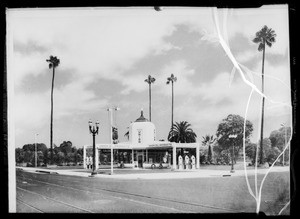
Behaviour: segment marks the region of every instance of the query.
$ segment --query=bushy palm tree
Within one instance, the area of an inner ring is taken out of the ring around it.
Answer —
[[[116,144],[119,142],[118,139],[118,128],[116,127],[112,127],[112,135],[113,143]]]
[[[50,130],[50,140],[51,158],[51,165],[53,162],[53,91],[54,85],[55,71],[56,67],[60,64],[60,60],[55,56],[49,56],[51,57],[47,60],[45,61],[49,62],[49,69],[53,69],[52,79],[51,96],[51,113]]]
[[[211,162],[212,158],[212,150],[211,145],[215,142],[216,138],[215,139],[213,135],[206,135],[201,137],[203,138],[202,143],[204,145],[208,145],[208,161]]]
[[[253,42],[259,44],[258,49],[258,51],[262,51],[263,52],[262,61],[262,93],[264,93],[264,67],[265,53],[266,45],[270,47],[271,47],[274,42],[275,42],[275,38],[276,36],[275,31],[265,25],[260,31],[256,32],[256,35],[254,39],[253,38]],[[261,126],[260,145],[261,150],[260,151],[260,164],[264,163],[263,162],[263,143],[262,145],[263,139],[263,135],[264,115],[264,96],[262,99],[262,107]]]
[[[147,79],[145,79],[145,83],[146,81],[149,85],[149,119],[151,123],[151,83],[154,83],[156,79],[150,75],[149,74]]]
[[[196,138],[197,136],[192,129],[190,124],[186,121],[181,121],[181,122],[173,124],[168,136],[168,140],[171,142],[184,143],[192,143],[196,142]]]

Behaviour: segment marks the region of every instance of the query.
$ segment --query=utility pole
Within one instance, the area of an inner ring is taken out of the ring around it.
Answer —
[[[281,124],[281,125],[285,130],[285,143],[283,147],[283,150],[286,146],[286,141],[287,131],[285,123]],[[283,158],[282,163],[283,167],[284,165],[285,156],[284,158],[285,153],[284,151],[282,156],[283,156],[282,160]]]
[[[120,110],[120,108],[116,107],[111,107],[107,108],[107,110],[109,112],[110,120],[109,130],[110,138],[109,136],[110,140],[111,154],[111,176],[113,173],[113,134],[112,130],[113,126],[113,112],[116,111]]]
[[[234,142],[237,136],[236,134],[232,134],[228,136],[230,137],[228,138],[233,139],[232,148],[232,158],[231,167],[231,171],[229,172],[234,173],[235,172],[234,169],[234,150],[235,142]]]

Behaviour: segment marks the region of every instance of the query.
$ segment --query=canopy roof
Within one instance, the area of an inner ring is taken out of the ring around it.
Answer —
[[[156,141],[150,144],[131,144],[128,142],[124,142],[112,145],[113,149],[135,149],[133,150],[142,149],[166,149],[175,147],[178,148],[195,148],[199,147],[204,148],[206,147],[202,146],[198,143],[177,143],[165,141]],[[109,144],[96,144],[96,148],[99,149],[111,149],[111,145]],[[85,145],[84,147],[88,148],[92,148],[92,145]]]

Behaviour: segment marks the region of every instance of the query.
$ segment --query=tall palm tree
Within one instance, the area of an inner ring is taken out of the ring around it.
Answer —
[[[171,81],[172,87],[172,108],[171,123],[171,129],[173,129],[173,124],[174,126],[173,121],[173,117],[174,101],[174,87],[173,89],[174,85],[172,84],[177,81],[177,77],[174,77],[174,76],[172,73],[171,76],[167,78],[167,80],[166,84],[170,84]]]
[[[211,162],[212,156],[212,151],[211,146],[216,140],[213,135],[206,135],[201,137],[203,138],[202,143],[204,145],[208,145],[208,161]]]
[[[168,139],[170,142],[185,143],[192,143],[196,142],[196,138],[197,136],[192,129],[191,127],[190,129],[191,124],[190,124],[186,121],[181,121],[181,122],[173,124],[172,128],[169,133],[168,138]]]
[[[149,74],[147,79],[145,79],[145,83],[146,81],[149,85],[149,119],[151,123],[151,83],[154,83],[156,79],[150,75]]]
[[[274,42],[275,42],[275,38],[276,36],[275,31],[265,25],[260,31],[256,32],[256,36],[255,37],[253,40],[253,42],[259,44],[258,49],[258,51],[262,51],[263,52],[262,61],[262,93],[264,93],[264,67],[265,53],[266,45],[270,47],[271,47]],[[264,102],[265,100],[263,96],[262,100],[261,125],[260,145],[261,150],[260,151],[260,164],[264,163],[263,162],[263,136],[264,116]]]
[[[53,69],[52,79],[51,96],[51,113],[50,130],[50,142],[51,160],[51,164],[53,164],[53,91],[54,85],[55,71],[56,67],[60,64],[60,60],[55,56],[55,57],[51,55],[49,59],[45,61],[49,62],[49,69]]]
[[[216,139],[213,135],[208,135],[208,134],[204,136],[201,137],[203,138],[202,143],[204,145],[210,145],[214,143]]]

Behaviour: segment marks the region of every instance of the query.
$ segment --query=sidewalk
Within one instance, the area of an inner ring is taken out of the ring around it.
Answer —
[[[224,177],[245,176],[245,170],[236,170],[234,173],[230,173],[230,169],[228,170],[211,170],[207,169],[187,170],[177,170],[166,172],[145,172],[139,173],[139,170],[131,170],[137,173],[119,173],[122,171],[120,170],[115,171],[113,175],[110,175],[110,169],[106,169],[98,172],[101,172],[94,176],[96,177],[101,178],[107,178],[130,179],[178,179],[195,178],[218,177]],[[21,169],[27,172],[34,172],[38,174],[55,174],[76,176],[87,177],[91,176],[91,172],[86,172],[82,169],[68,169],[62,170],[48,169],[28,167],[17,167],[17,169]],[[289,171],[289,166],[283,167],[276,167],[278,166],[272,168],[270,172],[282,172]],[[269,169],[258,169],[257,172],[259,174],[265,174]],[[251,169],[246,171],[248,176],[255,174],[255,169]]]

